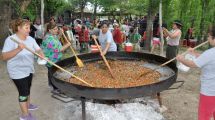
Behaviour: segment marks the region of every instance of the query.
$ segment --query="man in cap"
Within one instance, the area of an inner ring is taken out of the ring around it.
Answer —
[[[163,31],[165,36],[167,36],[166,41],[167,39],[167,43],[166,56],[168,59],[172,59],[172,58],[176,57],[176,56],[178,52],[178,48],[180,39],[182,34],[181,30],[182,24],[179,20],[175,20],[172,25],[172,29],[173,30],[169,31],[165,28],[163,26]]]

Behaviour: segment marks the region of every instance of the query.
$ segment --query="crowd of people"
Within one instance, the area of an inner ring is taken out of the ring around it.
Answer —
[[[61,18],[50,17],[46,24],[42,28],[41,22],[39,18],[36,18],[30,26],[30,36],[34,38],[36,38],[35,39],[39,46],[41,45],[43,40],[45,40],[47,35],[48,35],[47,28],[48,23],[56,24],[59,27],[63,28],[65,33],[65,31],[70,31],[71,36],[75,36],[71,38],[72,42],[75,43],[75,48],[81,53],[91,52],[90,51],[91,45],[94,44],[93,39],[93,35],[99,36],[99,32],[102,28],[101,25],[105,22],[108,27],[108,31],[110,31],[113,38],[113,40],[117,47],[117,51],[123,51],[123,49],[125,45],[125,43],[131,43],[133,47],[133,51],[141,51],[140,47],[144,47],[144,41],[147,39],[146,34],[146,30],[147,22],[146,17],[143,17],[139,19],[136,18],[133,20],[126,18],[120,21],[116,19],[105,20],[101,21],[100,19],[93,19],[86,18],[81,20],[76,18],[71,19],[71,24],[68,25],[64,24],[63,18],[59,19]],[[156,47],[160,45],[160,33],[157,15],[154,19],[153,28],[152,41],[150,46],[152,46],[152,54]],[[59,39],[61,40],[61,43],[64,43],[63,37]],[[10,35],[14,33],[12,31],[10,28]],[[31,20],[27,17],[24,17],[24,19]]]
[[[34,51],[54,62],[54,63],[62,59],[63,53],[66,49],[75,44],[76,51],[77,49],[81,53],[89,52],[90,46],[94,44],[94,40],[98,41],[102,49],[102,54],[105,55],[109,51],[122,51],[125,43],[133,43],[133,51],[140,51],[140,46],[146,39],[146,17],[129,21],[129,19],[124,19],[121,23],[117,20],[109,20],[99,21],[98,19],[92,20],[88,19],[82,20],[78,19],[72,20],[71,25],[64,25],[61,18],[60,23],[56,22],[54,17],[50,18],[44,29],[41,24],[40,19],[36,19],[32,25],[28,17],[25,17],[14,20],[10,25],[10,29],[11,35],[6,40],[2,52],[3,60],[7,61],[7,69],[10,77],[17,88],[19,95],[18,99],[22,113],[19,120],[33,120],[37,119],[28,111],[37,109],[37,106],[30,103],[30,92],[34,69],[34,65],[33,67],[35,57],[32,53],[25,49],[25,46],[30,47]],[[181,30],[182,24],[179,20],[175,20],[172,25],[172,30],[170,31],[165,28],[162,29],[167,42],[166,57],[170,59],[177,57],[178,60],[187,65],[193,67],[198,67],[202,68],[203,72],[201,79],[202,83],[202,86],[200,98],[200,106],[199,110],[203,114],[199,114],[199,120],[210,120],[208,119],[202,119],[214,113],[214,98],[215,86],[211,80],[215,78],[213,74],[214,64],[213,60],[214,58],[213,48],[200,55],[195,54],[198,58],[196,61],[192,62],[186,60],[181,56],[177,56],[178,50],[180,38],[182,34]],[[160,45],[160,31],[157,17],[154,21],[154,27],[152,43],[152,53],[156,46]],[[48,83],[54,93],[61,93],[51,81],[50,68],[52,65],[48,62],[46,65],[48,73]],[[214,46],[215,36],[214,32],[215,28],[212,28],[208,38],[210,44]],[[71,42],[68,42],[61,34],[66,34]],[[17,40],[21,43],[17,44],[10,39],[13,38]],[[205,102],[211,102],[210,106]],[[206,62],[204,58],[208,58]],[[210,107],[210,110],[206,109]],[[213,97],[206,97],[211,96]]]

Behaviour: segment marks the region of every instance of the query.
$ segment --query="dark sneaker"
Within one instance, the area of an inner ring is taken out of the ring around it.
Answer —
[[[36,105],[30,104],[29,105],[28,110],[37,110],[38,108]]]

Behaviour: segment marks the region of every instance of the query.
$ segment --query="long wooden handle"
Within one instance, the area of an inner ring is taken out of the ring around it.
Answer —
[[[97,46],[99,50],[104,61],[106,65],[107,66],[110,73],[113,79],[114,77],[114,76],[110,66],[106,58],[102,53],[102,51],[96,39],[93,38],[93,39],[95,42],[95,43]]]
[[[49,60],[48,59],[43,57],[29,48],[25,46],[25,50],[26,49],[37,56],[45,60],[54,66],[63,71],[69,74],[73,77],[82,82],[85,83],[85,84],[90,86],[93,87],[93,86],[80,78],[76,76],[70,72],[64,69],[53,62]],[[18,44],[20,44],[20,42],[19,42],[15,39],[11,37],[10,39]]]
[[[174,58],[160,65],[161,67],[166,65],[167,64],[175,60],[176,58],[175,56]],[[207,41],[204,42],[193,48],[194,50],[206,44],[207,43],[209,42]],[[188,50],[187,50],[180,55],[184,55],[188,53]]]
[[[76,58],[77,58],[77,54],[76,53],[70,44],[70,48]],[[65,35],[63,31],[62,34],[64,38],[68,43],[69,41]]]
[[[162,64],[155,68],[151,71],[141,74],[137,79],[139,79],[143,76],[147,74],[151,73],[155,71],[161,67],[168,64],[169,63],[175,60],[176,58],[176,57]],[[207,41],[204,42],[193,48],[194,49],[196,49],[206,44],[207,43],[209,42]],[[188,50],[184,52],[180,55],[184,55],[189,52],[188,51]]]

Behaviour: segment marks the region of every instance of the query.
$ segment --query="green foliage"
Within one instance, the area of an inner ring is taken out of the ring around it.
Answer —
[[[66,8],[67,6],[68,8],[68,3],[65,2],[65,0],[46,0],[44,1],[45,7],[45,12],[46,12],[48,16],[53,16],[60,12],[62,12],[62,9]]]
[[[196,37],[200,38],[209,25],[215,22],[214,15],[215,17],[215,10],[214,8],[215,4],[215,0],[162,0],[163,12],[163,21],[168,24],[168,28],[171,29],[172,25],[171,25],[173,20],[178,19],[182,21],[183,25],[183,38],[188,28],[190,28],[193,24],[194,28],[194,32]],[[126,14],[139,15],[144,16],[142,15],[147,15],[149,9],[151,10],[152,14],[158,13],[158,9],[160,0],[68,0],[68,2],[65,1],[67,0],[45,0],[45,16],[49,16],[47,17],[54,16],[60,14],[67,9],[73,10],[76,8],[85,7],[88,2],[89,2],[103,8],[105,14],[106,13],[116,14],[117,12],[121,14]],[[12,3],[15,9],[15,10],[19,16],[28,15],[32,21],[35,17],[40,15],[40,0],[31,0],[31,4],[28,6],[27,10],[23,13],[20,12],[19,4],[17,4],[17,0],[11,0]]]
[[[16,13],[13,13],[17,15],[15,16],[22,16],[21,9],[20,11],[20,6],[17,2],[16,0],[11,0],[11,3],[14,8],[14,12]]]
[[[192,25],[193,24],[195,36],[196,37],[200,39],[202,35],[204,32],[202,31],[207,31],[208,25],[209,25],[215,21],[214,19],[215,11],[214,7],[215,5],[215,1],[213,0],[163,0],[163,18],[166,23],[168,23],[169,29],[171,28],[172,21],[176,19],[180,19],[183,23],[183,30],[182,28],[183,37],[185,36],[187,29],[191,27]],[[202,24],[202,28],[201,26]]]
[[[44,3],[45,7],[44,5],[45,9],[44,7],[45,17],[47,18],[51,16],[56,16],[54,15],[59,14],[61,13],[66,9],[68,9],[71,5],[65,2],[65,0],[44,0]],[[39,0],[31,0],[31,2],[29,6],[28,6],[26,11],[24,13],[20,13],[20,16],[27,16],[32,20],[33,20],[37,17],[40,17],[41,9],[41,1]],[[19,13],[19,8],[18,6],[16,11]],[[17,1],[13,0],[14,2],[15,5]]]
[[[70,5],[74,8],[78,8],[85,7],[88,1],[89,2],[93,2],[93,0],[67,0],[70,1],[68,2],[72,4]]]
[[[22,12],[22,16],[28,16],[32,22],[37,16],[39,12],[40,14],[40,5],[41,5],[39,0],[32,0],[26,11],[23,13]]]

